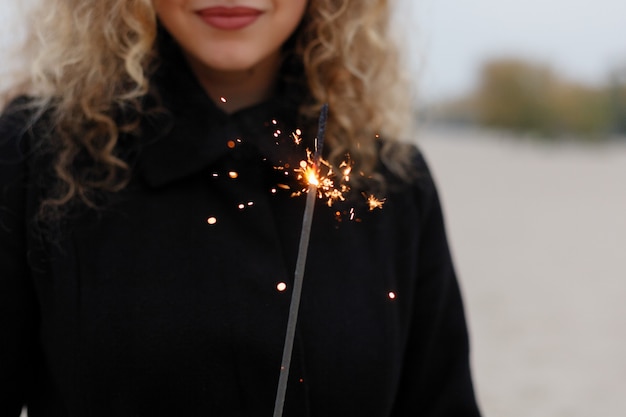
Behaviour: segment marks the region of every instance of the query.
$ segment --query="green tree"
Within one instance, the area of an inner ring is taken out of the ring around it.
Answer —
[[[563,135],[573,135],[590,138],[596,138],[606,135],[611,129],[612,109],[620,123],[625,123],[625,110],[626,96],[622,87],[616,87],[611,95],[605,88],[595,88],[563,80],[547,66],[517,59],[498,59],[486,63],[482,68],[479,87],[477,91],[475,100],[479,122],[488,126],[551,137]]]

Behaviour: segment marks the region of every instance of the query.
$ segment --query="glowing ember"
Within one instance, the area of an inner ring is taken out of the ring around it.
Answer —
[[[239,204],[238,207],[241,211],[242,210],[246,207],[245,206],[242,202],[242,204]]]
[[[232,141],[228,141],[227,144],[228,148],[233,149],[235,146],[235,142],[231,140]]]
[[[276,188],[272,188],[271,191],[272,194],[276,194],[277,193],[277,189]]]
[[[234,171],[230,171],[228,174],[231,179],[235,179],[238,178],[239,174],[238,173]]]
[[[305,177],[307,181],[307,183],[317,186],[320,184],[319,179],[316,172],[312,171],[308,168],[305,173]]]
[[[207,221],[208,224],[211,225],[215,225],[217,223],[217,219],[214,217],[209,217]]]
[[[287,288],[287,284],[283,282],[280,282],[276,287],[279,292],[284,292]]]
[[[255,202],[251,201],[247,203],[248,206],[252,206],[255,204],[253,203]]]
[[[396,294],[393,292],[389,292],[388,295],[389,299],[393,300],[396,299]]]
[[[220,97],[220,101],[223,103],[226,103],[227,101],[225,97]]]
[[[320,182],[317,171],[315,167],[312,163],[308,163],[307,161],[300,161],[300,168],[295,171],[300,172],[301,176],[300,178],[305,178],[307,185],[311,185],[319,186]]]
[[[274,125],[277,125],[278,123],[276,119],[272,119],[271,123]]]

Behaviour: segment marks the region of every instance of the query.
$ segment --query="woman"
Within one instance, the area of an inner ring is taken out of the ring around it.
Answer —
[[[255,416],[272,415],[304,203],[299,169],[313,143],[316,118],[322,103],[330,104],[325,157],[335,173],[334,202],[319,198],[314,217],[301,308],[284,412],[285,416],[477,416],[468,363],[468,343],[462,305],[448,250],[437,195],[423,159],[414,149],[394,142],[399,124],[397,58],[387,38],[388,0],[280,0],[60,0],[46,3],[42,51],[34,72],[37,98],[15,100],[0,120],[0,271],[0,331],[2,335],[0,414],[17,417],[25,404],[30,416]]]

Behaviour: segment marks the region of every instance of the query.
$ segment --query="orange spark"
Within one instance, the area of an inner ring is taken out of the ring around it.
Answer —
[[[382,209],[385,202],[385,199],[380,200],[378,199],[373,195],[368,195],[370,196],[366,196],[368,205],[369,207],[369,211],[372,211],[376,209]]]
[[[348,182],[350,181],[350,175],[352,171],[352,165],[348,155],[347,160],[342,161],[342,162],[339,166],[340,169],[342,169],[343,179],[343,181]]]

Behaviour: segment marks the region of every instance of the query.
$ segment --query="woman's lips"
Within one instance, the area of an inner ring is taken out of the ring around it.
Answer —
[[[237,30],[248,26],[255,22],[257,19],[263,12],[257,9],[246,7],[213,7],[199,10],[197,13],[205,23],[217,29],[224,30]]]

